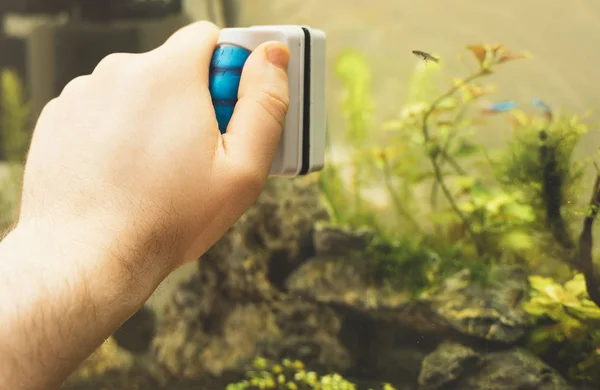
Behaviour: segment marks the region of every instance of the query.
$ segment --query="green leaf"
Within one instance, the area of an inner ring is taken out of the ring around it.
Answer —
[[[544,277],[537,275],[532,275],[528,277],[528,280],[531,288],[537,291],[537,292],[544,293],[549,286],[556,286],[558,285],[552,278]]]
[[[475,181],[475,182],[471,188],[471,196],[475,199],[479,199],[483,200],[488,198],[491,194],[490,190],[483,185],[478,181]]]
[[[456,157],[469,157],[479,153],[482,151],[482,147],[473,143],[468,142],[470,141],[463,140],[458,147],[453,153],[452,151],[452,155]]]
[[[535,214],[533,209],[531,206],[514,202],[506,203],[502,208],[502,212],[503,214],[512,216],[522,222],[533,222],[535,219]]]
[[[529,234],[524,231],[513,231],[506,234],[502,237],[501,243],[503,247],[508,248],[515,251],[524,251],[532,249],[534,245],[533,239],[532,239],[530,234]]]
[[[567,303],[564,304],[569,308],[569,313],[581,320],[600,320],[600,308],[593,302],[589,300],[584,300],[575,304]]]
[[[528,301],[523,304],[523,309],[531,315],[540,317],[541,316],[547,316],[557,321],[568,317],[564,311],[561,303],[546,296],[542,295],[543,296],[537,296]]]
[[[450,210],[445,210],[434,212],[429,215],[431,222],[441,226],[452,225],[460,222],[461,221],[454,211],[449,209]]]
[[[566,291],[578,298],[587,296],[587,291],[586,282],[583,274],[578,272],[572,279],[565,283],[564,287]]]
[[[475,185],[476,181],[475,177],[468,175],[459,175],[454,177],[453,178],[453,184],[461,190],[463,189],[467,189],[472,187]]]

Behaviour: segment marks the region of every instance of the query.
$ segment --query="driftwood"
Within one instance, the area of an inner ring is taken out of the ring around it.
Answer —
[[[584,218],[582,230],[576,243],[572,238],[561,212],[563,201],[561,192],[563,179],[557,168],[556,152],[555,145],[547,145],[548,134],[543,130],[538,134],[541,141],[540,152],[543,180],[542,179],[543,196],[548,226],[555,240],[566,253],[565,261],[584,275],[589,298],[600,308],[600,280],[594,264],[592,253],[593,247],[593,239],[592,235],[593,225],[598,213],[600,205],[600,172],[596,177],[586,217]]]

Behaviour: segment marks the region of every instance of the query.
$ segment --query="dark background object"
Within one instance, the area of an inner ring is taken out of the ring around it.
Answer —
[[[152,19],[163,18],[175,14],[180,14],[182,11],[182,0],[83,0],[79,0],[80,8],[80,15],[82,19],[93,21],[105,21],[113,19]]]
[[[26,42],[23,38],[2,36],[0,34],[0,69],[7,68],[11,68],[17,71],[22,80],[26,75]]]
[[[0,69],[11,68],[16,70],[24,84],[30,104],[30,119],[33,125],[47,102],[60,94],[65,85],[78,76],[90,74],[101,60],[110,53],[121,52],[138,53],[152,49],[163,42],[175,30],[186,23],[182,10],[182,0],[0,0]],[[3,27],[6,13],[46,15],[50,15],[65,11],[74,17],[70,23],[57,25],[53,23],[42,24],[34,29],[24,38],[6,36]],[[0,162],[6,158],[0,147]],[[0,119],[3,114],[0,106]],[[118,24],[109,22],[119,20]],[[0,134],[0,146],[2,141]]]
[[[148,351],[156,331],[156,315],[151,309],[146,306],[144,306],[124,323],[113,335],[113,337],[119,346],[133,353],[142,354]]]
[[[92,25],[82,24],[81,25],[47,26],[42,26],[34,31],[29,37],[28,54],[28,82],[31,93],[32,117],[37,118],[44,105],[53,98],[59,95],[66,84],[76,77],[92,73],[99,62],[106,56],[115,52],[128,52],[133,53],[141,51],[141,41],[139,29],[133,26]]]
[[[235,0],[222,0],[224,17],[225,21],[226,27],[233,27],[238,24],[239,16],[237,1]]]
[[[21,80],[23,81],[25,86],[27,85],[26,72],[27,74],[26,53],[26,42],[24,39],[13,37],[7,37],[0,35],[0,69],[4,69],[8,68],[16,71]],[[4,154],[4,148],[0,146],[0,161],[4,161],[6,157]],[[0,145],[3,145],[2,129],[0,127]],[[3,107],[0,104],[0,117],[1,119]],[[0,101],[2,101],[2,90],[0,87]]]
[[[0,0],[0,14],[5,13],[30,14],[54,14],[70,10],[75,0]],[[101,4],[103,0],[98,0]]]

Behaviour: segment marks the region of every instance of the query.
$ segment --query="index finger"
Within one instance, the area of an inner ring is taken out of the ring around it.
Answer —
[[[198,74],[203,84],[208,84],[209,70],[210,62],[218,40],[220,29],[213,23],[206,21],[198,21],[190,24],[181,28],[171,35],[163,44],[153,51],[154,54],[164,57],[165,62],[183,71],[190,71]]]

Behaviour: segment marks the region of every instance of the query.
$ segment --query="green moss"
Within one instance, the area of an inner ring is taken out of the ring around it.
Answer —
[[[316,389],[325,390],[355,390],[357,386],[340,375],[335,373],[320,375],[313,371],[308,370],[302,362],[285,359],[279,363],[274,363],[262,358],[257,358],[253,361],[251,369],[246,374],[246,379],[228,385],[225,390],[252,390],[257,389],[300,390]],[[383,384],[382,390],[396,390],[391,384]]]
[[[408,239],[398,239],[394,240],[377,238],[369,247],[366,254],[370,261],[373,267],[373,276],[377,282],[397,290],[409,291],[415,294],[432,284],[433,273],[440,264],[440,259],[435,253],[418,243]]]
[[[504,186],[516,189],[522,193],[525,202],[530,205],[535,214],[535,223],[530,228],[541,233],[548,233],[563,249],[570,249],[575,245],[571,230],[574,217],[583,213],[580,195],[582,191],[581,180],[584,173],[585,161],[574,161],[573,153],[582,136],[590,130],[576,115],[561,115],[549,122],[528,116],[521,112],[516,112],[513,132],[514,136],[497,164],[498,177]]]

